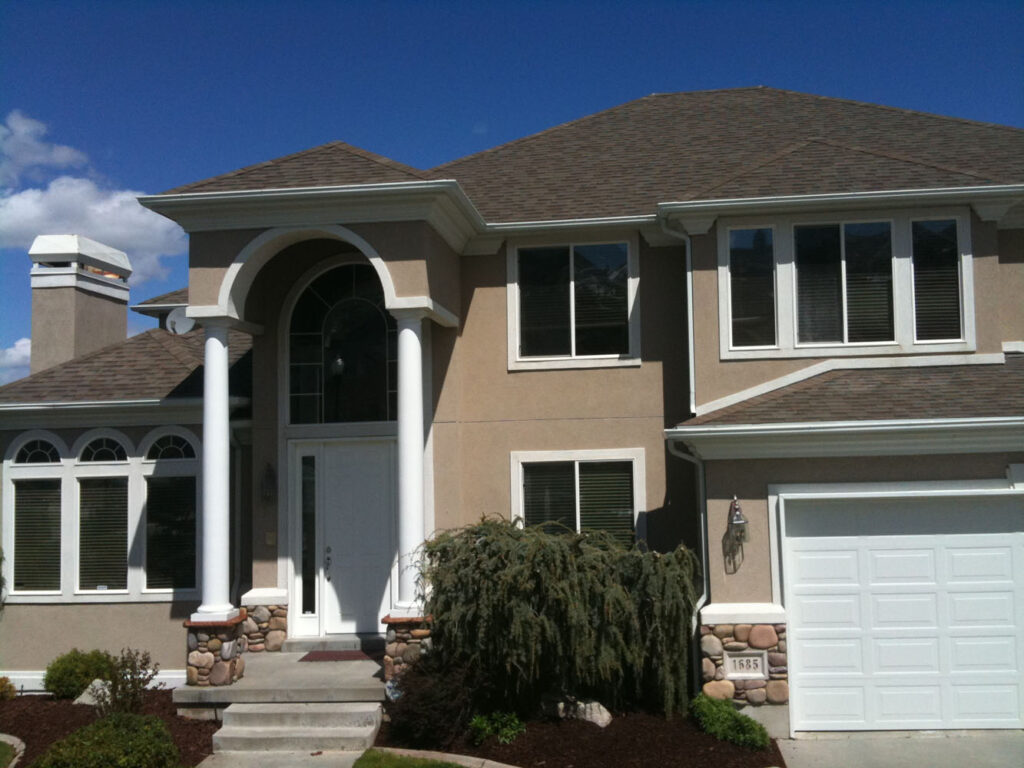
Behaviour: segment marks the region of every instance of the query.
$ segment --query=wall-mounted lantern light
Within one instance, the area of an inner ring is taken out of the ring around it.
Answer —
[[[729,511],[728,527],[730,536],[737,544],[741,544],[747,541],[748,537],[748,522],[743,515],[741,507],[735,494],[730,506]]]

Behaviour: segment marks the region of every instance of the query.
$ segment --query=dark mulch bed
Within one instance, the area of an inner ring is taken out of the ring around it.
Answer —
[[[46,751],[49,745],[96,719],[94,708],[86,705],[76,705],[67,700],[54,700],[47,696],[26,695],[17,697],[13,700],[0,702],[0,732],[16,736],[26,743],[26,751],[21,765],[28,766]],[[221,725],[214,721],[197,721],[178,717],[169,690],[146,692],[143,714],[158,715],[167,725],[185,766],[195,766],[212,752],[212,735]]]
[[[464,741],[453,744],[447,751],[460,754],[473,755],[524,768],[636,768],[656,766],[660,768],[704,768],[712,764],[716,768],[768,768],[775,765],[784,768],[785,762],[775,743],[764,751],[749,750],[719,740],[701,731],[689,718],[678,716],[670,718],[640,713],[619,714],[605,730],[584,721],[569,720],[557,722],[535,721],[527,723],[526,732],[509,745],[499,745],[492,739],[477,748]],[[386,723],[377,738],[376,746],[404,746],[390,741]]]

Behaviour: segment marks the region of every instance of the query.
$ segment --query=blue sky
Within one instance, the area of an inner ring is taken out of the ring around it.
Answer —
[[[132,199],[339,138],[423,169],[647,94],[760,84],[1024,127],[1024,7],[1021,2],[856,2],[531,2],[277,2],[37,2],[6,0],[0,11],[0,383],[24,374],[30,323],[27,248],[35,234],[76,232],[127,251],[136,267],[132,302],[184,286],[187,240],[175,226],[138,208]],[[131,313],[130,331],[148,328],[146,319]]]

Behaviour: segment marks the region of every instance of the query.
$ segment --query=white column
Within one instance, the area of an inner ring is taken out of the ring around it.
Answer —
[[[230,558],[230,491],[229,487],[230,467],[228,357],[228,327],[224,324],[209,323],[205,327],[204,380],[203,410],[202,507],[201,541],[202,545],[202,603],[192,617],[192,621],[224,621],[238,615],[238,611],[230,602],[229,562]]]
[[[398,605],[393,614],[416,615],[418,611],[416,596],[416,552],[424,540],[423,483],[424,442],[422,371],[422,321],[424,316],[421,310],[391,310],[398,324],[398,389],[397,393],[398,413],[398,516],[399,578]]]

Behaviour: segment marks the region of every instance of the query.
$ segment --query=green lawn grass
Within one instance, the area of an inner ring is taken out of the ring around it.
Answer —
[[[0,740],[0,768],[6,768],[12,760],[14,756],[14,750],[12,746],[6,742]]]
[[[460,768],[458,764],[433,760],[400,756],[376,750],[370,749],[356,761],[353,768]]]

